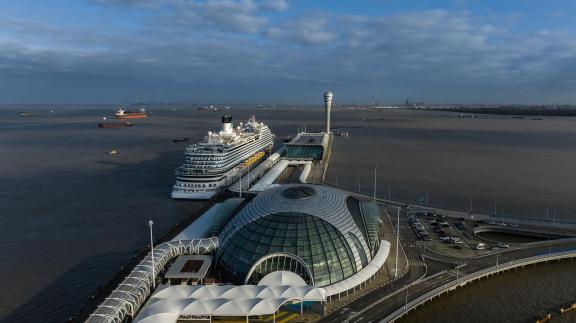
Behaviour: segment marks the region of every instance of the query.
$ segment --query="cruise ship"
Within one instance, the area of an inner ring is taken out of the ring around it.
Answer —
[[[241,123],[235,129],[232,124],[232,117],[226,114],[222,119],[222,129],[218,132],[209,132],[203,141],[186,147],[184,164],[176,170],[176,181],[171,196],[175,199],[208,199],[215,195],[221,188],[232,184],[234,176],[241,174],[248,165],[265,154],[262,153],[268,151],[272,148],[275,135],[271,132],[268,126],[256,120],[253,115],[245,124]]]

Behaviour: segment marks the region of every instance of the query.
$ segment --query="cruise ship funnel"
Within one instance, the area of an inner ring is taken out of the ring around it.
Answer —
[[[223,133],[227,134],[231,134],[232,132],[232,116],[228,115],[224,115],[223,117],[222,115],[222,129]]]

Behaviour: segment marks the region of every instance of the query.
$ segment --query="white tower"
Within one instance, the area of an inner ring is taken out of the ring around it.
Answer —
[[[324,95],[324,100],[326,112],[326,133],[329,134],[330,132],[330,123],[331,117],[330,115],[332,104],[333,93],[331,92],[325,92]]]

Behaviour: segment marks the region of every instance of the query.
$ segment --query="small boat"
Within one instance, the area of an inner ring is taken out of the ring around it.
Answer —
[[[119,153],[119,150],[117,149],[113,149],[109,151],[108,154],[109,155],[115,155]]]
[[[24,112],[20,113],[21,117],[37,117],[37,114],[28,112]]]
[[[186,137],[184,138],[179,138],[173,139],[173,142],[177,143],[180,142],[186,142],[191,140],[190,138]]]
[[[124,123],[100,123],[98,124],[99,128],[117,128],[132,127],[133,125],[134,124],[130,122],[126,122]]]
[[[146,118],[147,114],[145,109],[141,109],[137,111],[126,111],[120,108],[115,112],[115,116],[117,119],[121,119],[142,118]]]

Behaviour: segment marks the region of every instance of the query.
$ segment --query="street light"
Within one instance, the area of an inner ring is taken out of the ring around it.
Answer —
[[[151,250],[152,266],[152,287],[155,288],[155,265],[154,261],[153,242],[153,221],[151,220],[149,220],[148,225],[149,223],[150,233],[150,246]]]
[[[396,239],[396,250],[395,269],[395,279],[399,278],[398,277],[398,267],[399,247],[399,242],[400,226],[399,222],[400,212],[400,208],[398,208],[397,211],[397,220]]]
[[[405,299],[405,307],[404,311],[408,310],[407,309],[408,297],[408,289],[409,285],[405,285],[406,292]]]
[[[376,185],[377,171],[377,165],[374,165],[374,191],[373,200],[375,204],[376,202],[376,191],[377,183]]]
[[[240,174],[239,183],[240,185],[239,198],[242,198],[242,174]]]

